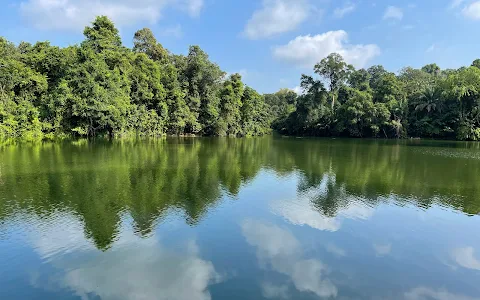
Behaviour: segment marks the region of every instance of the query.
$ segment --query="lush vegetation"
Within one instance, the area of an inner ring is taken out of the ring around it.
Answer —
[[[84,30],[85,40],[79,45],[63,48],[55,47],[46,42],[39,42],[34,45],[22,42],[17,46],[0,37],[0,138],[15,138],[20,137],[30,139],[76,136],[129,136],[133,135],[156,136],[167,134],[183,134],[252,136],[267,133],[270,128],[270,123],[262,96],[242,83],[241,76],[237,74],[228,76],[214,63],[210,61],[208,55],[197,46],[191,46],[187,56],[171,54],[157,42],[150,29],[142,29],[135,33],[133,50],[123,47],[118,31],[108,17],[99,17]]]
[[[332,54],[313,67],[320,80],[303,74],[301,80],[302,95],[296,98],[294,92],[283,90],[273,95],[266,95],[267,102],[271,104],[271,112],[277,117],[273,125],[275,129],[286,134],[295,135],[366,137],[400,138],[415,137],[467,140],[480,140],[480,60],[474,61],[470,67],[463,67],[457,70],[442,70],[435,64],[427,65],[421,69],[403,68],[398,75],[387,71],[381,66],[373,66],[368,69],[355,70],[353,66],[347,64],[339,54]]]
[[[380,65],[358,70],[346,63],[340,55],[333,53],[314,66],[316,77],[301,75],[302,96],[286,88],[274,94],[261,95],[251,88],[244,85],[239,74],[227,75],[197,46],[191,46],[187,56],[172,54],[159,44],[150,30],[146,28],[135,32],[133,50],[123,46],[117,29],[107,17],[99,17],[84,31],[85,39],[81,44],[64,48],[55,47],[46,42],[39,42],[34,45],[23,42],[17,46],[0,37],[0,138],[16,138],[37,139],[59,137],[106,136],[159,136],[167,134],[225,136],[254,136],[266,134],[272,128],[284,134],[294,135],[400,138],[420,137],[468,140],[480,140],[480,60],[474,61],[470,67],[463,67],[457,70],[442,70],[434,63],[421,69],[405,68],[397,74],[389,72]]]

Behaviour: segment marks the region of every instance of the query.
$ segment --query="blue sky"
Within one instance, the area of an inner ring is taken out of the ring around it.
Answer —
[[[455,68],[469,64],[476,58],[480,58],[480,44],[477,39],[480,26],[480,0],[425,0],[421,1],[369,0],[137,0],[0,0],[0,35],[14,42],[48,40],[55,45],[63,46],[81,42],[83,28],[97,15],[106,15],[113,19],[120,30],[125,46],[131,46],[133,33],[138,29],[148,27],[152,29],[161,43],[172,52],[186,54],[189,45],[198,44],[228,73],[240,72],[246,83],[261,92],[274,92],[281,88],[296,88],[302,73],[312,73],[313,64],[332,52],[339,52],[351,63],[358,67],[367,67],[374,64],[382,64],[389,70],[397,72],[404,66],[420,67],[434,61],[443,68]]]

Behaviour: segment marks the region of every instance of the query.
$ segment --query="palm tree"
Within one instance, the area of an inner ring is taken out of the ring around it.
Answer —
[[[423,93],[420,97],[420,103],[416,105],[415,110],[416,111],[425,111],[425,110],[429,113],[438,109],[440,113],[441,111],[441,92],[438,88],[434,87],[428,87]]]

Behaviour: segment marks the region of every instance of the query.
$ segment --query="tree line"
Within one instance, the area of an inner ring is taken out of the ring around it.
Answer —
[[[270,121],[263,97],[252,88],[245,86],[239,74],[227,75],[216,64],[210,61],[208,56],[199,46],[191,46],[187,56],[172,54],[159,44],[150,29],[146,28],[135,32],[133,49],[124,48],[118,31],[111,20],[103,16],[96,19],[84,32],[85,39],[81,44],[64,48],[54,47],[48,42],[39,42],[34,45],[24,42],[17,46],[0,37],[0,137],[7,138],[23,137],[28,139],[83,136],[157,136],[167,134],[189,135],[254,136],[270,132]]]
[[[301,95],[285,88],[274,94],[262,95],[244,84],[239,74],[226,75],[218,65],[210,61],[208,56],[199,46],[191,46],[187,55],[173,55],[157,41],[150,29],[146,28],[136,31],[132,50],[123,46],[119,33],[112,21],[102,15],[84,30],[85,39],[81,44],[62,48],[53,46],[48,42],[39,42],[34,45],[23,42],[17,46],[0,37],[0,138],[14,138],[37,139],[61,137],[124,136],[198,135],[219,136],[257,136],[269,133],[273,129],[285,135],[398,138],[416,137],[467,140],[480,140],[480,60],[475,60],[470,67],[442,70],[434,63],[418,69],[408,67],[395,74],[380,66],[357,70],[338,54],[331,54],[313,67],[316,76],[301,75]]]
[[[339,54],[333,53],[314,66],[314,72],[318,78],[302,74],[301,81],[302,94],[298,98],[293,91],[285,89],[265,97],[275,118],[272,127],[285,134],[294,135],[398,138],[416,137],[465,140],[480,140],[480,60],[475,60],[470,67],[462,67],[456,70],[450,69],[442,70],[435,64],[429,64],[420,69],[408,67],[402,69],[398,75],[387,71],[379,65],[357,70],[351,65],[347,64]]]

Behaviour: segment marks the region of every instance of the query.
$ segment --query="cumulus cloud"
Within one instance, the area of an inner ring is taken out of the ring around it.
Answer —
[[[404,14],[402,9],[394,6],[388,6],[386,10],[383,17],[384,20],[395,20],[399,21],[403,19]]]
[[[459,265],[465,268],[476,270],[480,270],[480,260],[478,260],[475,256],[475,251],[473,247],[467,247],[463,248],[458,248],[452,251],[452,257],[456,262]]]
[[[273,48],[273,55],[278,59],[294,64],[298,66],[311,68],[318,62],[330,54],[336,52],[343,56],[345,60],[356,67],[360,68],[364,67],[369,61],[380,54],[380,49],[377,45],[373,44],[364,45],[360,44],[348,44],[348,33],[340,29],[339,31],[330,31],[322,34],[314,35],[299,36],[285,45],[277,46]]]
[[[342,7],[339,7],[334,10],[334,16],[337,18],[342,18],[346,15],[355,11],[356,7],[357,6],[353,3],[349,2]]]
[[[242,231],[248,243],[257,248],[257,258],[262,267],[270,267],[275,271],[288,276],[297,290],[303,292],[310,292],[324,298],[337,296],[338,291],[335,285],[325,276],[328,272],[327,268],[321,261],[314,259],[306,259],[302,258],[303,254],[299,242],[290,232],[275,225],[253,220],[245,220],[242,225]],[[276,293],[286,294],[283,288],[276,287],[272,289],[271,286],[267,289],[270,296]]]
[[[203,0],[96,0],[28,0],[21,3],[20,8],[22,15],[35,26],[42,29],[79,30],[91,22],[97,15],[105,15],[112,19],[118,26],[134,24],[138,22],[145,22],[156,23],[160,18],[163,9],[168,6],[173,6],[186,11],[191,15],[195,16],[199,14],[203,6]]]
[[[251,39],[258,39],[271,37],[283,33],[291,31],[295,29],[308,18],[311,8],[306,0],[264,0],[262,8],[254,12],[252,16],[247,23],[244,30],[244,35]]]
[[[467,6],[462,10],[462,14],[466,17],[473,20],[480,20],[480,1],[477,1],[472,3]]]
[[[457,294],[450,293],[448,290],[442,289],[437,290],[425,287],[417,287],[406,293],[405,294],[405,299],[408,300],[449,300],[453,299],[458,300],[480,300],[480,298],[476,298]]]

